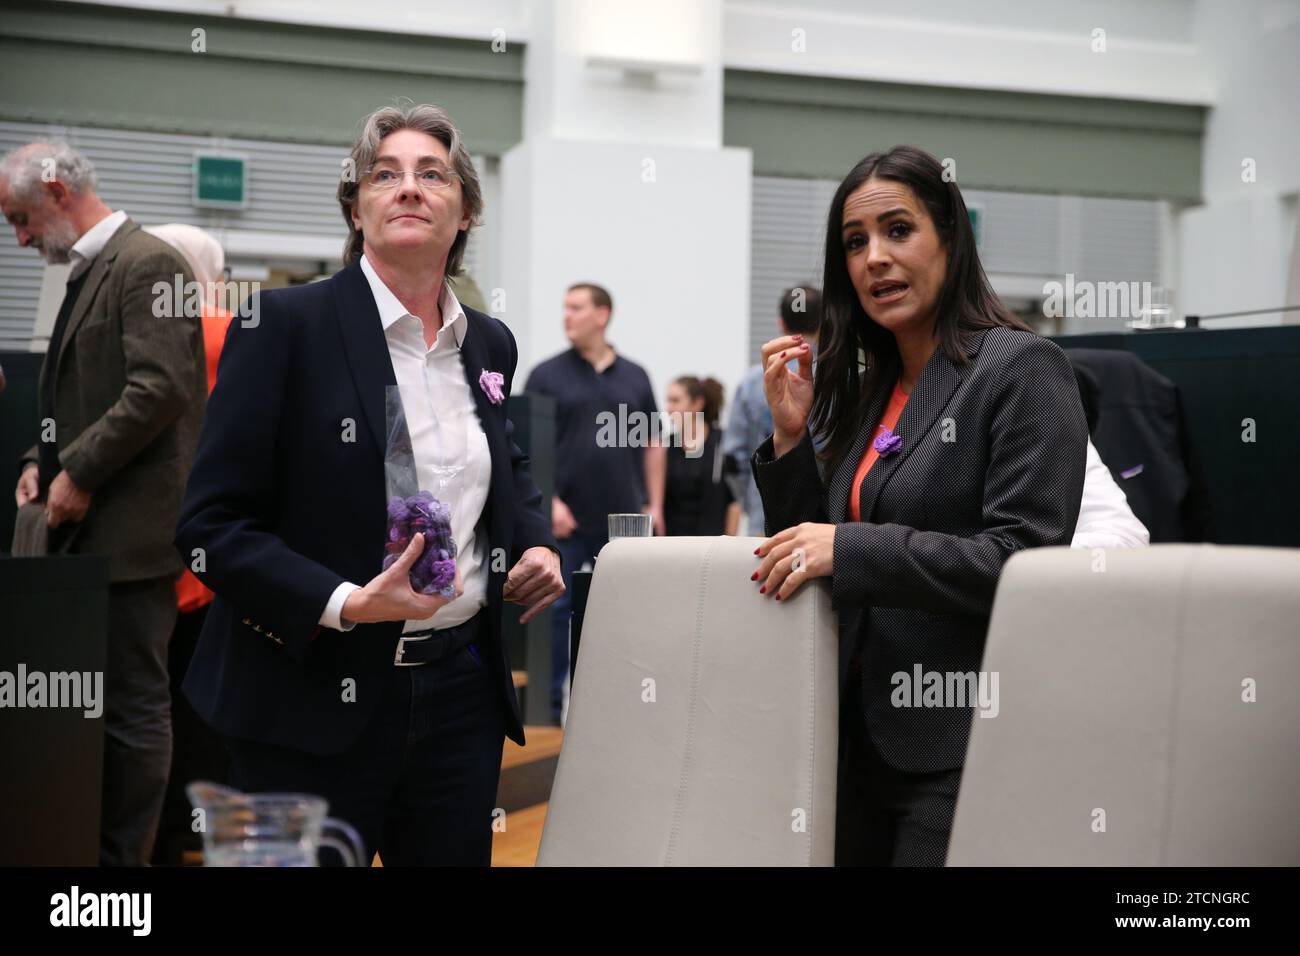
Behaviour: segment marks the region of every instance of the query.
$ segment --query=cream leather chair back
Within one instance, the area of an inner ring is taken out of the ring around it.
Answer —
[[[760,597],[750,577],[759,562],[752,552],[762,538],[660,538],[611,541],[599,554],[584,623],[564,737],[538,857],[538,865],[635,866],[747,865],[833,865],[838,738],[837,627],[825,586],[804,586],[787,604]]]
[[[999,712],[994,718],[974,718],[947,865],[1107,865],[1174,866],[1297,865],[1300,859],[1300,550],[1199,545],[1160,545],[1149,548],[1101,551],[1055,548],[1020,553],[1008,562],[998,586],[983,668],[999,674]]]

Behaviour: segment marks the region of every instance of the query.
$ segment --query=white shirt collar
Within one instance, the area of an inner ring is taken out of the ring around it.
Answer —
[[[86,270],[103,249],[114,234],[128,218],[126,211],[119,210],[110,214],[89,229],[75,242],[70,251],[70,259],[72,264],[71,277],[75,277]]]
[[[360,260],[361,268],[369,284],[385,331],[400,319],[410,316],[416,319],[396,297],[377,274],[365,255]],[[439,302],[443,319],[443,329],[451,326],[457,349],[462,346],[467,329],[467,316],[448,283],[444,282]]]

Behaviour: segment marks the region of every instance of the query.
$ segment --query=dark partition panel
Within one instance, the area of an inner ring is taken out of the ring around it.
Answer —
[[[572,608],[570,635],[569,675],[571,681],[576,669],[576,663],[585,616],[585,610],[588,600],[594,571],[575,571],[572,576],[571,608]]]
[[[544,611],[525,626],[520,626],[518,619],[525,609],[517,605],[506,603],[503,612],[503,635],[513,666],[528,671],[528,686],[521,691],[521,704],[524,723],[528,725],[548,725],[552,723],[549,691],[551,676],[551,610]],[[508,414],[514,426],[514,442],[529,456],[531,472],[542,493],[543,514],[549,516],[554,485],[555,447],[554,400],[548,396],[517,394],[508,399]]]
[[[7,382],[6,390],[0,396],[0,552],[8,552],[12,540],[16,506],[13,495],[19,472],[17,462],[18,456],[36,443],[39,435],[39,423],[37,409],[38,379],[43,353],[17,352],[2,352],[0,358]]]
[[[100,556],[62,556],[41,558],[0,558],[0,673],[0,680],[8,684],[0,725],[0,865],[98,865],[103,738],[103,704],[108,606],[108,558]],[[34,695],[39,683],[46,685],[43,706],[29,706],[41,699]],[[24,694],[23,707],[10,695]]]
[[[1204,478],[1211,514],[1212,540],[1217,543],[1300,547],[1300,354],[1300,325],[1263,328],[1096,334],[1053,337],[1062,348],[1124,349],[1179,386],[1190,443]],[[1254,442],[1242,441],[1247,419],[1254,424]]]

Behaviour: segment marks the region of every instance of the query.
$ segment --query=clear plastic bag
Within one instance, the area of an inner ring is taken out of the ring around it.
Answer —
[[[383,568],[387,569],[400,557],[416,532],[424,535],[425,547],[408,573],[412,589],[418,593],[451,597],[455,595],[456,547],[453,539],[450,504],[435,498],[432,492],[420,489],[413,449],[399,388],[389,385],[386,390],[386,413],[387,435],[385,458],[385,477],[387,496],[387,535]]]

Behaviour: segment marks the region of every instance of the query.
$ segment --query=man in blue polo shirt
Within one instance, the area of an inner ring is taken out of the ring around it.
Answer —
[[[608,538],[608,514],[648,512],[652,514],[656,533],[663,534],[664,448],[647,446],[647,438],[657,434],[657,406],[649,377],[641,366],[617,354],[605,337],[612,313],[612,298],[606,289],[592,283],[576,283],[567,290],[564,302],[564,326],[571,348],[537,365],[528,378],[526,392],[551,396],[556,402],[556,478],[552,509],[553,531],[561,552],[566,593],[552,605],[552,677],[551,698],[553,718],[559,721],[568,659],[571,580],[573,572],[594,559]]]

